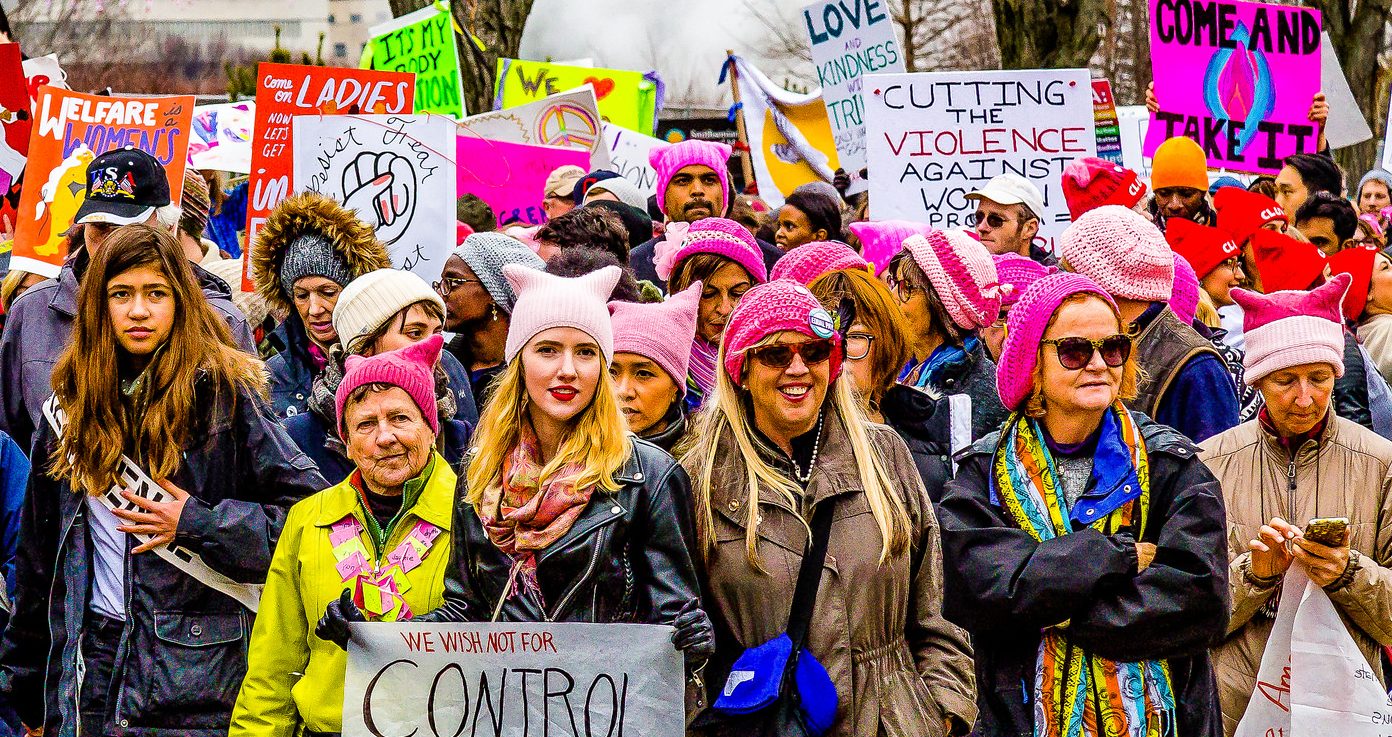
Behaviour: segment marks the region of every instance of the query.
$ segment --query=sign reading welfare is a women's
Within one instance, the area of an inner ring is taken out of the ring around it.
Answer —
[[[1149,0],[1155,92],[1161,110],[1152,114],[1144,151],[1149,157],[1166,138],[1182,136],[1196,140],[1206,152],[1210,168],[1273,174],[1279,171],[1284,156],[1318,150],[1318,127],[1307,118],[1312,98],[1320,90],[1321,60],[1321,15],[1314,9],[1230,0]]]

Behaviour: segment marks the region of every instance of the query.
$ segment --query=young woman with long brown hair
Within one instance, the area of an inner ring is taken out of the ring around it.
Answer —
[[[168,232],[138,225],[121,227],[94,255],[78,293],[74,335],[52,375],[55,392],[35,439],[35,464],[20,527],[24,544],[16,562],[16,609],[0,647],[0,691],[17,707],[26,726],[53,735],[135,733],[172,736],[225,734],[245,663],[250,615],[266,573],[288,505],[327,486],[312,462],[291,443],[269,408],[263,364],[235,348],[230,331],[205,300],[177,242]]]

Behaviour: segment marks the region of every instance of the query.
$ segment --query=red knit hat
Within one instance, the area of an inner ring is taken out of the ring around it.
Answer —
[[[1327,262],[1325,256],[1314,245],[1274,231],[1259,229],[1252,234],[1253,253],[1265,292],[1307,290],[1322,277]]]
[[[1232,234],[1240,244],[1245,242],[1258,230],[1267,223],[1287,220],[1286,213],[1276,201],[1257,192],[1251,192],[1241,187],[1221,187],[1214,196],[1213,201],[1218,226]]]
[[[1238,243],[1229,232],[1216,228],[1201,225],[1189,220],[1180,218],[1173,218],[1167,221],[1165,236],[1172,249],[1186,260],[1200,280],[1205,277],[1224,261],[1239,254],[1241,249]]]
[[[1146,195],[1147,186],[1138,180],[1136,172],[1100,158],[1085,157],[1072,161],[1065,169],[1062,176],[1062,191],[1072,219],[1076,219],[1089,210],[1105,205],[1135,206]]]
[[[1344,317],[1350,322],[1356,322],[1364,310],[1369,296],[1370,282],[1378,249],[1374,248],[1357,247],[1343,250],[1328,258],[1331,276],[1345,273],[1350,275],[1352,282],[1343,300],[1342,306]]]

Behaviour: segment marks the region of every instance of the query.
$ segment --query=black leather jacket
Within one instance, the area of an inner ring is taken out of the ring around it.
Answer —
[[[537,577],[543,601],[522,590],[507,599],[501,610],[498,621],[529,622],[566,621],[572,622],[672,624],[683,605],[700,597],[693,555],[695,537],[690,516],[690,482],[685,470],[660,448],[634,437],[632,453],[615,477],[621,487],[616,493],[597,491],[567,533],[537,556]],[[489,621],[507,584],[514,559],[501,552],[488,537],[472,505],[464,502],[463,477],[453,525],[452,562],[445,575],[445,604],[431,612],[413,618],[414,622]]]

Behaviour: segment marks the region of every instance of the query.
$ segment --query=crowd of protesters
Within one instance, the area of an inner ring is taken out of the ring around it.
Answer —
[[[87,170],[130,179],[133,194],[90,191],[67,234],[69,258],[52,280],[17,271],[4,276],[0,350],[0,545],[7,620],[0,643],[0,719],[12,734],[315,737],[340,733],[350,622],[619,622],[669,625],[686,666],[689,731],[706,736],[767,734],[767,717],[727,708],[745,680],[729,677],[786,633],[803,647],[795,679],[765,672],[793,701],[810,734],[844,737],[979,735],[1233,735],[1252,695],[1287,571],[1298,565],[1324,590],[1384,688],[1392,666],[1392,260],[1385,248],[1392,174],[1375,169],[1353,183],[1325,152],[1290,156],[1277,177],[1213,188],[1203,148],[1182,137],[1159,146],[1149,183],[1117,164],[1089,157],[1069,163],[1059,183],[1072,220],[1050,253],[1038,237],[1045,198],[1031,180],[1005,173],[969,194],[971,229],[865,219],[865,196],[828,183],[801,186],[774,209],[730,184],[730,146],[693,139],[654,150],[655,198],[612,172],[559,168],[536,196],[546,224],[500,223],[480,199],[460,198],[451,254],[433,279],[394,269],[378,235],[343,204],[311,192],[285,198],[250,240],[209,208],[246,195],[213,173],[188,172],[180,208],[156,159],[131,148],[99,155]],[[1311,519],[1347,517],[1342,539],[1306,539]],[[253,289],[244,291],[235,254],[246,250]]]

